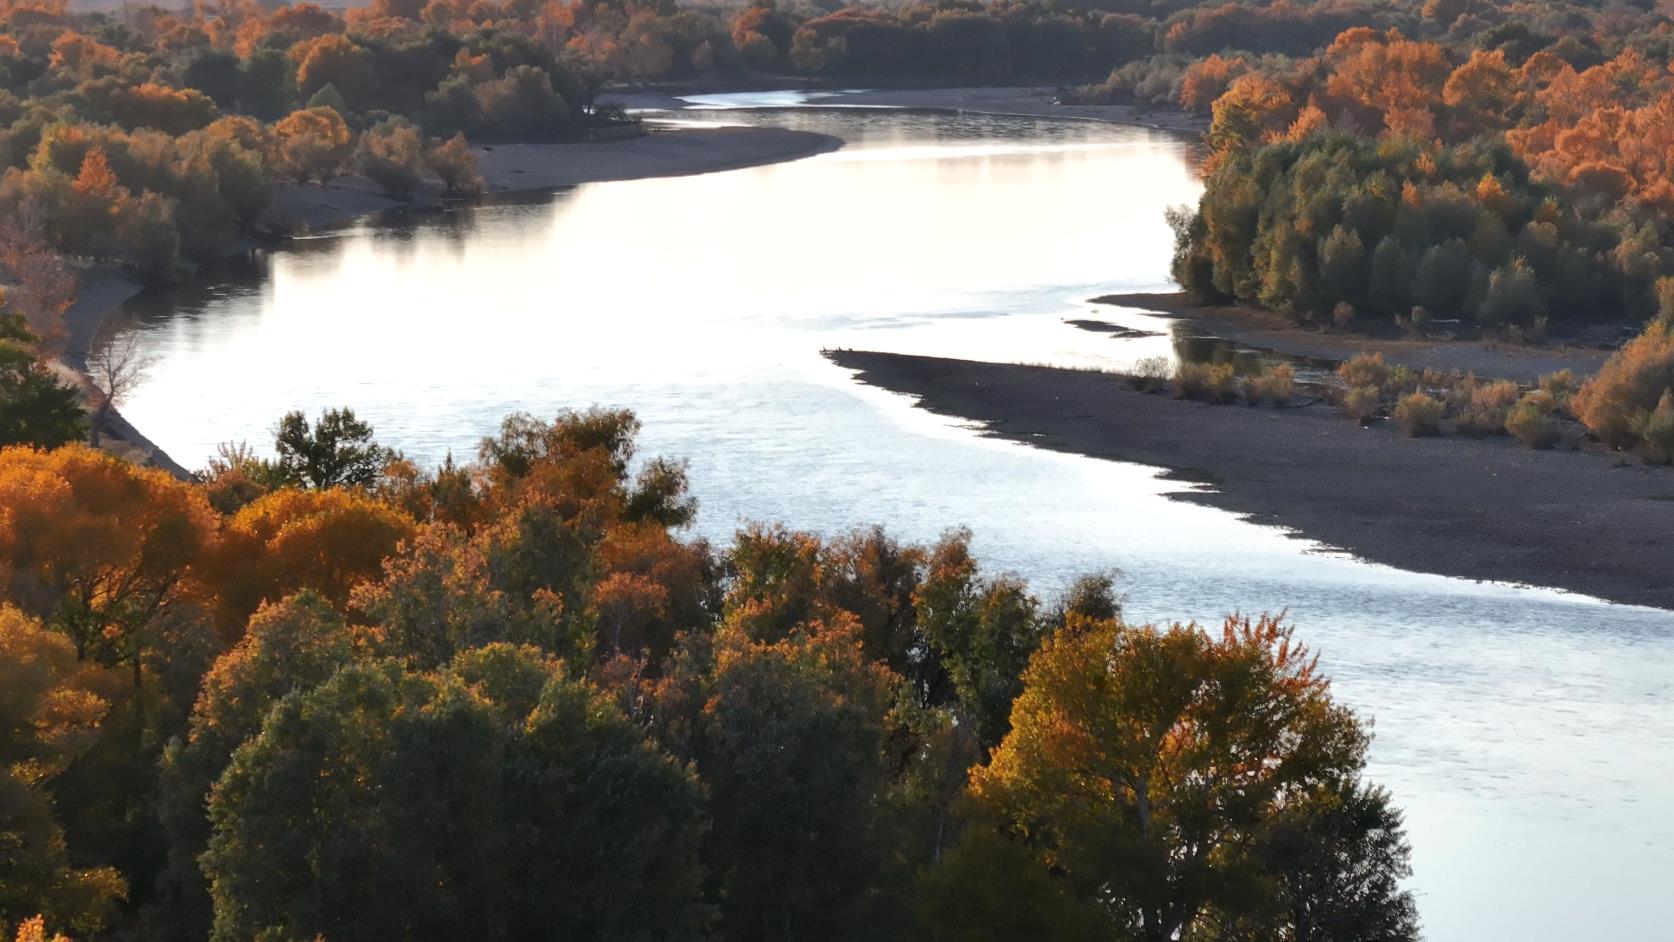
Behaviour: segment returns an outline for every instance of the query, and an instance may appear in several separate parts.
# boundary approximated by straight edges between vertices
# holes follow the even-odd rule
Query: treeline
[[[1176,105],[1211,116],[1205,192],[1196,208],[1173,212],[1176,281],[1204,301],[1255,303],[1315,325],[1420,331],[1446,321],[1454,334],[1487,331],[1539,343],[1552,328],[1650,327],[1576,398],[1576,413],[1594,436],[1616,448],[1636,447],[1651,460],[1666,460],[1674,393],[1666,336],[1674,308],[1674,29],[1665,10],[1644,5],[1609,8],[1540,3],[1513,8],[1462,0],[1429,0],[1423,4],[1232,5],[1166,12],[1155,57],[1126,63],[1080,98]],[[1326,42],[1323,29],[1347,26]]]
[[[1376,139],[1339,132],[1320,132],[1263,146],[1228,148],[1217,163],[1196,212],[1175,214],[1177,247],[1173,273],[1180,285],[1204,298],[1249,300],[1303,320],[1348,325],[1358,320],[1420,327],[1431,320],[1459,320],[1485,326],[1519,325],[1538,335],[1553,315],[1569,322],[1642,323],[1658,310],[1657,284],[1674,259],[1655,223],[1638,224],[1631,214],[1575,199],[1552,185],[1538,182],[1505,144],[1478,142],[1452,147],[1428,147],[1411,137]]]
[[[677,535],[695,511],[679,464],[634,457],[635,419],[622,411],[509,418],[472,464],[421,475],[346,411],[285,418],[271,461],[229,448],[192,484],[80,447],[0,450],[0,847],[0,932],[142,933],[148,938],[525,939],[1177,938],[1234,934],[1305,939],[1416,937],[1401,819],[1383,792],[1361,782],[1368,733],[1332,696],[1311,655],[1276,621],[1232,619],[1219,629],[1126,624],[1110,578],[1087,578],[1049,605],[1014,578],[982,573],[962,531],[929,546],[902,545],[875,529],[829,540],[779,527],[747,527],[724,549]]]

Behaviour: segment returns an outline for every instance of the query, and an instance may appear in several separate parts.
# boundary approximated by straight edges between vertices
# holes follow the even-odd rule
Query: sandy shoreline
[[[1381,352],[1388,362],[1420,369],[1428,368],[1533,383],[1542,375],[1566,368],[1584,376],[1594,374],[1613,351],[1557,344],[1538,348],[1495,341],[1460,340],[1456,341],[1372,337],[1351,333],[1315,332],[1298,327],[1279,314],[1244,305],[1198,305],[1182,292],[1103,295],[1091,301],[1153,312],[1189,321],[1208,333],[1236,343],[1302,357],[1343,360],[1362,352]]]
[[[992,435],[1063,451],[1172,469],[1187,479],[1213,481],[1213,490],[1180,493],[1177,498],[1220,507],[1401,569],[1474,579],[1547,586],[1626,603],[1674,609],[1674,584],[1667,579],[1668,562],[1674,557],[1674,472],[1631,464],[1620,466],[1599,452],[1531,452],[1504,438],[1480,441],[1455,437],[1406,440],[1387,424],[1363,430],[1324,405],[1282,410],[1201,404],[1131,391],[1105,373],[841,350],[827,355],[866,383],[914,397],[930,411],[985,423]]]
[[[837,106],[886,107],[1094,121],[1147,128],[1189,135],[1200,135],[1208,130],[1207,118],[1177,109],[1158,109],[1126,104],[1092,105],[1058,104],[1058,90],[1048,86],[973,86],[934,88],[890,87],[866,88],[863,80],[852,85],[829,89],[806,82],[792,90],[822,96],[804,107]],[[630,108],[674,110],[688,106],[683,96],[702,93],[682,90],[640,90],[601,95],[602,99],[622,102]],[[763,88],[756,91],[781,91],[786,89]]]
[[[658,129],[645,136],[601,143],[516,144],[479,148],[479,167],[490,194],[543,190],[579,184],[707,173],[784,162],[836,150],[844,143],[828,135],[778,128],[722,127]],[[269,231],[296,232],[338,225],[372,213],[436,208],[435,193],[421,193],[411,204],[384,197],[368,179],[348,176],[322,186],[279,185],[260,225]],[[144,286],[117,269],[101,268],[85,272],[75,302],[65,314],[66,342],[62,362],[79,375],[110,319],[127,301],[142,292]],[[113,410],[107,433],[148,456],[149,463],[183,477],[188,471]],[[241,239],[227,246],[225,254],[234,255],[260,245],[252,239]]]

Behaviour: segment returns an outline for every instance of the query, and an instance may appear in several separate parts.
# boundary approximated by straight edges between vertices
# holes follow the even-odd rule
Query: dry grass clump
[[[1381,353],[1361,353],[1340,364],[1337,371],[1345,386],[1352,390],[1357,387],[1370,387],[1380,390],[1387,384],[1390,378],[1390,371]]]
[[[1674,389],[1661,395],[1656,409],[1644,413],[1635,420],[1633,430],[1638,439],[1637,452],[1647,464],[1674,464]]]
[[[1259,375],[1249,378],[1245,385],[1245,394],[1249,405],[1256,406],[1264,403],[1276,408],[1288,404],[1292,398],[1294,387],[1294,371],[1290,365],[1281,363],[1264,369]]]
[[[1173,376],[1173,396],[1177,399],[1194,399],[1216,403],[1230,403],[1237,399],[1237,382],[1233,367],[1229,364],[1180,363]]]
[[[1170,359],[1165,356],[1153,356],[1138,360],[1131,371],[1124,375],[1124,380],[1131,389],[1147,393],[1158,392],[1165,387],[1173,370]]]
[[[1524,445],[1536,449],[1549,449],[1561,440],[1562,434],[1560,426],[1554,414],[1558,407],[1556,399],[1549,393],[1543,390],[1536,390],[1523,395],[1507,412],[1503,421],[1503,428]]]
[[[1574,397],[1573,410],[1589,431],[1613,449],[1626,449],[1642,441],[1641,424],[1655,432],[1654,421],[1648,418],[1658,410],[1662,399],[1674,386],[1674,329],[1654,324],[1610,358],[1595,377],[1586,383]]]
[[[1376,415],[1381,405],[1382,399],[1380,391],[1377,387],[1370,385],[1362,385],[1349,388],[1343,395],[1342,408],[1347,416],[1362,425],[1368,425]]]
[[[1538,382],[1539,389],[1552,397],[1560,414],[1570,412],[1574,397],[1579,391],[1581,385],[1570,368],[1541,376]]]
[[[1440,434],[1440,424],[1445,404],[1429,395],[1421,392],[1413,392],[1400,399],[1393,412],[1393,417],[1408,437],[1419,437],[1434,436]]]
[[[1504,433],[1506,429],[1506,419],[1510,408],[1520,399],[1520,391],[1515,383],[1505,380],[1484,384],[1476,384],[1473,379],[1469,399],[1459,410],[1454,424],[1461,435],[1480,438]]]

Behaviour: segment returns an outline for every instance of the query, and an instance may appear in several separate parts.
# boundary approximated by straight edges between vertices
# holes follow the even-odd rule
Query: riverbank
[[[717,172],[794,160],[839,149],[844,142],[829,135],[779,128],[721,127],[656,129],[643,136],[599,143],[514,144],[477,148],[479,167],[489,194],[544,190],[580,184]],[[439,204],[436,192],[421,193],[410,203],[385,197],[369,179],[346,176],[321,186],[278,185],[259,226],[269,232],[300,232],[336,226],[373,213],[436,208]],[[86,362],[118,309],[144,289],[142,285],[117,269],[97,268],[83,273],[75,303],[65,312],[66,344],[61,363],[86,383]],[[130,455],[182,477],[188,471],[113,410],[104,434],[126,445]],[[258,246],[254,240],[241,239],[226,247],[229,256]]]
[[[790,161],[840,149],[842,140],[823,134],[772,127],[652,128],[645,135],[606,142],[489,145],[475,149],[488,195],[541,190],[574,185],[710,173]],[[274,232],[324,228],[377,212],[417,208],[432,209],[439,205],[439,193],[422,191],[411,204],[383,196],[369,179],[347,176],[324,186],[280,185],[260,225]]]
[[[913,397],[928,411],[980,422],[995,436],[1051,449],[1169,469],[1180,479],[1210,482],[1212,488],[1181,491],[1176,497],[1244,514],[1256,522],[1290,528],[1303,536],[1397,568],[1472,579],[1549,586],[1625,603],[1674,608],[1674,585],[1666,577],[1674,540],[1674,471],[1617,462],[1596,452],[1531,452],[1506,439],[1402,438],[1387,422],[1364,430],[1324,405],[1278,410],[1217,406],[1134,392],[1104,373],[841,350],[827,356],[868,384]]]
[[[900,86],[866,88],[864,82],[837,88],[822,87],[805,81],[796,89],[758,89],[767,108],[775,92],[785,92],[784,107],[884,107],[1092,121],[1146,128],[1199,137],[1208,130],[1208,118],[1176,109],[1160,109],[1128,104],[1086,105],[1060,104],[1057,89],[1047,86],[971,86],[931,88]],[[682,89],[625,90],[600,96],[633,109],[676,110],[687,108],[691,97],[721,93]]]
[[[1527,384],[1548,373],[1570,368],[1579,376],[1595,374],[1613,351],[1558,342],[1538,347],[1497,340],[1462,340],[1372,337],[1351,332],[1326,332],[1302,328],[1277,313],[1246,305],[1201,305],[1182,292],[1107,295],[1091,299],[1092,303],[1132,308],[1161,314],[1189,322],[1206,333],[1237,343],[1299,357],[1342,360],[1363,352],[1380,352],[1389,363],[1512,380]]]

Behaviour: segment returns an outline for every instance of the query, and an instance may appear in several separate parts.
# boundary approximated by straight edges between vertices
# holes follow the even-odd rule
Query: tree
[[[142,347],[138,333],[130,330],[107,342],[87,360],[87,371],[95,392],[95,409],[91,422],[90,446],[98,448],[113,409],[127,399],[137,387],[143,384],[156,358]]]
[[[358,161],[362,172],[379,184],[386,194],[403,199],[410,198],[421,179],[424,163],[423,139],[418,129],[405,119],[391,118],[366,131],[361,137],[358,154]]]
[[[679,757],[693,760],[708,792],[714,830],[705,846],[705,860],[714,882],[722,935],[737,940],[783,939],[838,940],[872,936],[889,923],[899,902],[887,891],[904,881],[889,878],[895,843],[888,721],[897,681],[888,670],[864,659],[853,619],[841,618],[831,624],[812,624],[770,644],[755,641],[729,627],[713,643],[695,637],[657,688],[655,714],[663,739]]]
[[[1194,626],[1155,627],[1073,619],[1032,658],[1012,718],[1012,730],[972,781],[973,797],[1046,866],[1070,882],[1079,898],[1098,905],[1111,932],[1156,942],[1234,926],[1248,932],[1297,930],[1273,884],[1280,878],[1255,847],[1289,811],[1322,789],[1343,787],[1362,769],[1367,738],[1351,712],[1333,703],[1311,656],[1275,619],[1229,619],[1218,638]],[[1404,854],[1337,860],[1337,867],[1404,866]],[[1403,905],[1392,879],[1382,885],[1391,907]]]
[[[207,883],[198,862],[208,843],[211,829],[205,808],[214,782],[222,775],[238,746],[258,734],[270,709],[290,693],[310,690],[326,682],[342,668],[365,658],[346,623],[322,597],[306,591],[263,607],[253,616],[239,643],[217,660],[205,676],[184,737],[170,743],[163,755],[159,780],[158,812],[167,844],[167,865],[159,880],[160,896],[147,926],[157,934],[185,938],[207,938],[213,917]]]
[[[216,939],[327,937],[340,940],[474,936],[497,940],[552,936],[607,940],[700,938],[707,921],[696,854],[703,829],[701,791],[691,773],[660,751],[599,692],[530,650],[486,658],[468,654],[456,668],[432,674],[410,674],[390,663],[347,667],[322,686],[280,700],[255,737],[237,750],[208,801],[213,833],[203,864],[211,882]]]
[[[226,637],[238,637],[246,620],[262,603],[276,601],[302,589],[312,590],[340,610],[346,610],[353,588],[380,576],[385,559],[414,534],[415,523],[403,513],[362,492],[348,489],[319,491],[282,488],[262,496],[237,512],[223,528],[223,538],[205,569],[214,582],[218,593],[217,625]]]
[[[984,751],[999,743],[1008,729],[1013,700],[1021,689],[1023,669],[1040,643],[1043,634],[1037,611],[1038,604],[1021,581],[1010,577],[981,579],[969,547],[970,532],[961,530],[948,534],[931,550],[925,580],[915,595],[918,617],[957,698],[959,721],[972,725]]]
[[[117,871],[107,867],[81,868],[73,864],[48,791],[55,777],[90,746],[109,707],[100,692],[102,676],[78,663],[70,642],[9,605],[0,605],[0,928],[43,912],[54,923],[90,933],[103,927],[127,889]]]
[[[373,484],[389,463],[399,457],[397,453],[376,443],[371,425],[358,419],[349,408],[326,409],[312,426],[301,411],[288,412],[280,422],[275,436],[276,472],[284,482],[307,488],[364,487]]]
[[[141,468],[115,457],[80,446],[68,446],[49,453],[13,447],[0,452],[0,572],[7,573],[7,597],[69,638],[79,659],[132,666],[134,703],[140,704],[142,653],[150,647],[155,619],[194,596],[193,567],[214,542],[215,517],[199,491],[159,470]]]
[[[1265,868],[1279,883],[1293,939],[1297,942],[1329,942],[1341,939],[1393,942],[1418,938],[1418,921],[1412,894],[1400,890],[1399,881],[1410,875],[1409,855],[1400,812],[1391,806],[1387,792],[1346,780],[1306,793],[1280,810],[1259,840],[1259,852]]]
[[[41,448],[55,448],[81,439],[87,432],[87,418],[78,403],[75,389],[65,384],[41,364],[34,336],[26,327],[21,315],[0,309],[0,448],[13,445],[31,445]],[[0,293],[0,305],[4,305],[4,295]]]
[[[323,181],[337,174],[352,152],[353,137],[341,115],[331,108],[319,107],[294,112],[275,124],[273,130],[278,168],[300,183],[316,180]]]
[[[311,96],[328,85],[334,87],[353,111],[365,108],[376,82],[372,56],[366,49],[339,33],[329,33],[293,49],[291,55],[298,60],[296,86],[304,97]]]
[[[425,162],[428,169],[442,180],[445,191],[451,195],[474,195],[484,190],[484,182],[477,168],[476,157],[462,134],[455,134],[451,139],[429,146],[425,153]]]

